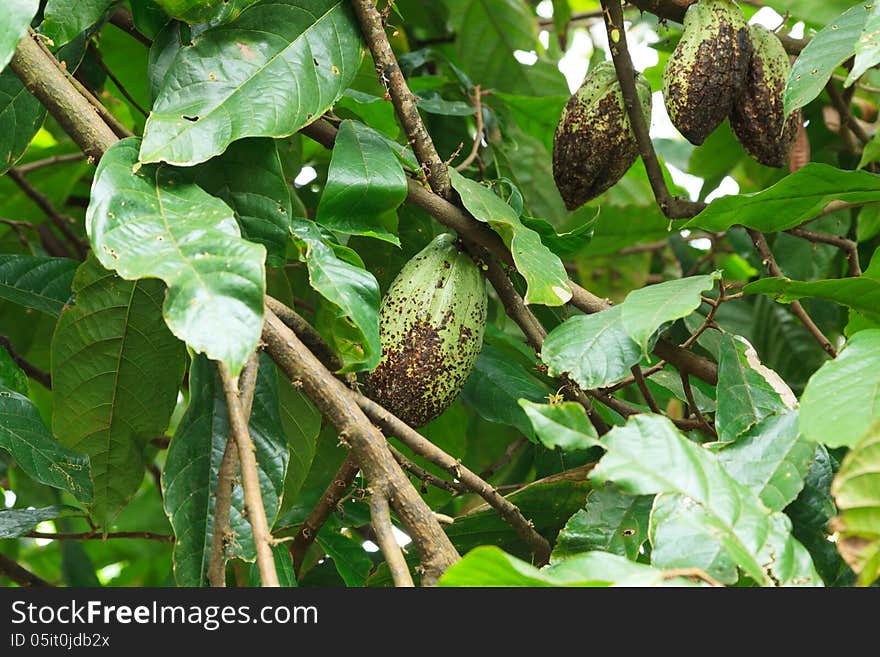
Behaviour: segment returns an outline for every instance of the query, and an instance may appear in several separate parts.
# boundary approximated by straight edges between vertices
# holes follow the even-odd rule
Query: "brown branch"
[[[648,121],[642,111],[635,83],[635,72],[628,49],[622,7],[619,0],[602,0],[607,34],[612,57],[632,129],[635,134],[644,166],[657,203],[664,215],[670,218],[690,218],[695,216],[706,207],[706,204],[672,196],[667,188],[661,167],[650,137]]]
[[[410,91],[387,37],[382,17],[371,0],[351,0],[360,25],[362,34],[371,52],[381,82],[386,86],[399,120],[433,191],[443,198],[451,198],[452,189],[446,165],[438,153],[420,117],[415,96]]]
[[[174,542],[174,536],[144,531],[128,531],[112,532],[105,534],[99,531],[95,531],[79,533],[50,533],[33,531],[23,535],[26,537],[38,539],[63,540],[87,540],[85,541],[98,540],[103,541],[109,539],[139,539],[170,543]]]
[[[152,41],[147,37],[138,31],[134,23],[133,17],[130,11],[122,7],[118,7],[110,17],[110,23],[127,33],[140,42],[148,48],[152,46]]]
[[[829,80],[825,88],[840,118],[840,123],[842,128],[850,131],[860,141],[862,145],[866,144],[871,138],[851,113],[850,104],[844,98],[839,91],[833,80]]]
[[[472,491],[478,494],[508,522],[531,549],[537,562],[543,565],[549,560],[550,547],[546,539],[536,532],[531,521],[525,518],[519,508],[498,493],[492,486],[461,464],[460,460],[454,458],[432,443],[380,405],[363,395],[354,393],[357,404],[370,419],[386,432],[396,437],[410,449],[450,474]]]
[[[84,158],[84,153],[73,153],[69,154],[53,156],[27,163],[19,164],[16,168],[19,173],[25,175],[36,170],[55,165],[79,161]]]
[[[31,363],[16,351],[8,337],[0,335],[0,346],[6,349],[14,363],[29,377],[40,383],[44,387],[51,390],[51,377],[49,373]]]
[[[429,507],[420,496],[387,448],[385,438],[368,419],[355,401],[356,394],[335,377],[305,346],[296,335],[267,308],[262,337],[267,352],[295,386],[307,396],[324,416],[333,423],[341,440],[348,445],[366,477],[372,491],[383,489],[419,553],[424,573],[422,579],[423,584],[434,585],[441,574],[460,557]]]
[[[79,93],[60,69],[55,58],[47,54],[38,44],[39,37],[29,33],[18,45],[9,65],[26,87],[41,103],[58,122],[63,129],[92,161],[96,162],[107,149],[119,139],[99,116],[96,109]]]
[[[697,568],[676,568],[664,570],[662,576],[664,580],[667,580],[682,577],[701,580],[713,587],[724,587],[724,585],[701,569]]]
[[[848,262],[848,275],[852,277],[860,276],[862,272],[860,267],[857,243],[844,237],[816,232],[800,228],[794,228],[786,231],[787,233],[814,243],[825,243],[836,247],[842,250]]]
[[[487,480],[508,464],[510,463],[514,455],[518,450],[529,442],[524,436],[520,436],[506,447],[504,454],[498,460],[491,464],[478,475],[483,479]]]
[[[97,48],[90,46],[90,50],[97,64],[116,86],[125,99],[141,114],[146,118],[149,114],[133,97],[119,79],[107,65]]]
[[[635,382],[647,404],[653,413],[662,414],[648,386],[644,375],[639,365],[634,365],[631,370]]]
[[[230,430],[218,470],[218,478],[215,492],[214,521],[207,577],[211,587],[224,587],[226,583],[225,573],[228,547],[234,537],[230,526],[231,504],[239,463],[234,432]],[[248,359],[239,378],[239,394],[245,421],[249,422],[255,390],[259,361],[255,352]]]
[[[413,462],[397,449],[389,443],[388,447],[395,459],[403,469],[423,482],[425,487],[421,492],[426,492],[429,485],[453,494],[466,494],[471,492],[468,488],[459,482],[450,482],[435,476],[420,466]]]
[[[23,567],[5,555],[0,552],[0,574],[22,587],[52,587],[52,585]]]
[[[268,308],[298,336],[313,354],[330,370],[337,371],[343,367],[343,362],[327,343],[317,330],[312,327],[306,320],[295,311],[276,299],[267,295],[265,301]]]
[[[378,544],[384,556],[394,583],[395,587],[414,587],[412,577],[402,551],[395,538],[392,529],[393,528],[388,500],[383,490],[372,491],[370,498],[371,522]]]
[[[699,408],[695,400],[689,378],[688,374],[681,371],[680,376],[685,396],[689,406],[697,421],[703,425],[705,431],[717,439],[717,433],[713,426],[706,420]]]
[[[587,393],[625,418],[642,413],[641,410],[601,390],[594,390]],[[669,418],[677,428],[687,431],[696,429],[705,430],[705,428],[699,421],[690,419],[681,419]]]
[[[837,352],[829,340],[812,320],[800,302],[795,300],[789,304],[792,311],[815,339],[832,358],[836,358]],[[784,276],[775,259],[763,234],[759,231],[752,229],[747,230],[760,256],[765,267],[772,276],[779,277]]]
[[[263,504],[254,445],[250,435],[239,389],[238,376],[233,376],[226,364],[221,362],[218,366],[228,409],[230,428],[235,437],[240,464],[246,514],[252,530],[258,568],[260,572],[262,587],[280,587],[271,547],[273,542]]]
[[[483,138],[483,132],[484,128],[482,112],[482,105],[481,98],[482,94],[480,86],[476,85],[473,90],[473,101],[476,111],[475,118],[476,126],[475,128],[476,132],[470,153],[462,162],[455,166],[456,171],[463,171],[477,158]]]
[[[346,491],[351,485],[360,469],[352,454],[349,454],[298,531],[289,549],[293,561],[295,572],[298,576],[307,550],[330,515],[335,512]]]

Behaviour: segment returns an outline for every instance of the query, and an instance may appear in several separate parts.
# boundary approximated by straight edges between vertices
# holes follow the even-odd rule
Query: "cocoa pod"
[[[762,164],[773,167],[785,166],[796,138],[801,115],[799,110],[784,117],[784,89],[791,70],[790,60],[781,42],[770,30],[759,25],[755,25],[750,28],[753,52],[744,89],[736,98],[730,118],[731,128],[746,151],[756,160]]]
[[[455,399],[468,377],[481,350],[486,321],[487,297],[485,282],[479,269],[468,255],[459,251],[453,235],[444,233],[436,238],[406,264],[390,286],[381,304],[379,318],[382,353],[379,365],[365,380],[366,394],[413,427],[423,426],[442,413]]]
[[[682,38],[665,66],[663,76],[663,92],[665,105],[671,121],[683,136],[695,145],[700,145],[724,120],[732,111],[734,101],[744,88],[752,49],[748,25],[742,12],[732,0],[701,0],[687,9]]]
[[[553,171],[554,179],[567,208],[572,211],[616,184],[637,159],[639,152],[637,141],[631,126],[613,64],[604,61],[590,71],[579,89],[571,97],[562,111],[554,136],[553,147]],[[651,89],[646,79],[638,74],[636,84],[641,110],[649,122],[651,114]]]

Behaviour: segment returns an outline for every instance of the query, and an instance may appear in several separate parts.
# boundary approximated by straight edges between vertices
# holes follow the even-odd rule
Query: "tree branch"
[[[127,33],[140,42],[148,48],[152,46],[152,41],[147,37],[138,31],[135,25],[131,12],[123,7],[118,7],[110,17],[110,23]]]
[[[706,432],[717,438],[717,433],[713,426],[706,420],[699,408],[695,400],[689,378],[687,374],[682,372],[680,375],[686,399],[691,410],[695,417],[704,427]]]
[[[49,373],[35,366],[18,353],[14,348],[8,337],[0,335],[0,346],[6,349],[13,361],[26,375],[39,383],[44,387],[51,390],[51,377]]]
[[[57,164],[61,164],[79,161],[84,158],[84,153],[72,153],[69,154],[53,156],[27,163],[17,165],[16,169],[20,174],[25,175],[36,170]]]
[[[322,337],[304,318],[292,309],[276,299],[267,295],[265,301],[268,308],[299,337],[309,350],[329,369],[335,372],[343,367],[343,362]]]
[[[392,529],[392,523],[388,501],[383,490],[372,491],[370,499],[371,523],[381,550],[388,566],[394,583],[396,587],[415,587],[402,551],[395,538]]]
[[[254,445],[249,433],[246,416],[242,406],[242,400],[239,395],[238,377],[233,377],[225,363],[218,363],[218,368],[222,382],[228,410],[231,431],[235,437],[241,469],[246,513],[252,529],[261,581],[264,587],[280,587],[271,548],[273,541],[266,517],[261,492]]]
[[[51,584],[26,569],[5,555],[0,552],[0,573],[8,578],[8,579],[22,587],[51,587]]]
[[[860,267],[857,243],[844,237],[816,232],[801,228],[794,228],[786,231],[787,233],[814,243],[824,243],[837,247],[843,251],[848,263],[848,272],[849,276],[854,277],[860,276],[862,272]]]
[[[800,302],[795,300],[790,303],[791,310],[815,339],[832,358],[836,358],[837,352],[829,340],[812,320]],[[784,276],[775,259],[762,232],[752,229],[747,229],[760,256],[763,264],[771,276],[780,277]]]
[[[389,443],[388,447],[395,459],[403,469],[415,477],[424,482],[425,488],[421,491],[426,493],[428,484],[452,494],[467,494],[471,492],[468,488],[459,482],[451,482],[438,478],[423,468],[413,462],[397,449]]]
[[[149,540],[168,543],[172,543],[176,540],[173,535],[161,534],[144,531],[128,531],[112,532],[105,534],[99,531],[94,531],[79,533],[50,533],[33,531],[23,535],[29,538],[57,540],[84,540],[86,541],[97,540],[103,541],[109,539],[138,539]]]

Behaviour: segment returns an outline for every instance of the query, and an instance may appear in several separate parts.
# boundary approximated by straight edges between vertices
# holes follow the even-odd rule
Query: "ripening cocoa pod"
[[[700,145],[731,113],[736,96],[741,93],[745,84],[752,49],[748,25],[742,12],[732,0],[700,0],[686,10],[682,38],[667,62],[663,75],[663,92],[665,105],[671,121],[683,136],[695,145]]]
[[[773,167],[781,167],[787,164],[789,155],[796,138],[801,115],[799,110],[792,113],[786,118],[784,114],[784,89],[791,70],[789,57],[777,36],[763,26],[755,25],[750,28],[753,52],[744,89],[736,98],[730,118],[730,123],[734,133],[747,152],[760,163]]]
[[[390,286],[381,304],[379,317],[382,354],[379,365],[366,379],[365,390],[370,397],[413,427],[422,426],[441,414],[455,399],[468,377],[481,350],[486,321],[487,301],[485,282],[479,269],[468,255],[458,249],[453,234],[444,234],[437,237],[406,264]]]
[[[553,149],[553,171],[554,179],[567,208],[572,211],[616,184],[637,159],[639,152],[637,141],[631,126],[613,63],[604,61],[590,71],[580,88],[571,97],[562,111],[554,136]],[[651,89],[646,79],[638,74],[636,84],[641,110],[649,122],[651,114]]]

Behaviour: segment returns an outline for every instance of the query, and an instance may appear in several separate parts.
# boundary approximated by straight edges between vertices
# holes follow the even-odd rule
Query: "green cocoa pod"
[[[767,166],[780,167],[785,165],[797,135],[798,125],[801,119],[800,111],[795,111],[785,118],[783,93],[791,70],[789,57],[777,36],[763,26],[755,25],[750,28],[753,52],[744,89],[736,98],[730,118],[730,123],[734,133],[747,152],[759,162]]]
[[[554,179],[567,208],[572,211],[616,184],[637,159],[639,152],[638,145],[627,114],[614,66],[611,62],[602,62],[590,71],[581,86],[568,101],[562,112],[555,132],[553,146],[553,169]],[[649,122],[651,114],[651,89],[646,79],[639,74],[635,82],[642,111]]]
[[[667,62],[663,75],[663,92],[665,105],[671,121],[683,136],[695,145],[700,145],[724,120],[731,113],[735,98],[744,89],[752,48],[747,21],[739,7],[730,0],[701,0],[687,9],[682,38]]]
[[[466,381],[481,350],[486,321],[487,301],[485,282],[478,267],[468,255],[459,251],[453,235],[443,233],[406,264],[390,286],[382,302],[379,315],[382,352],[380,363],[366,380],[365,390],[370,397],[412,426],[423,426],[439,415],[452,403]]]

